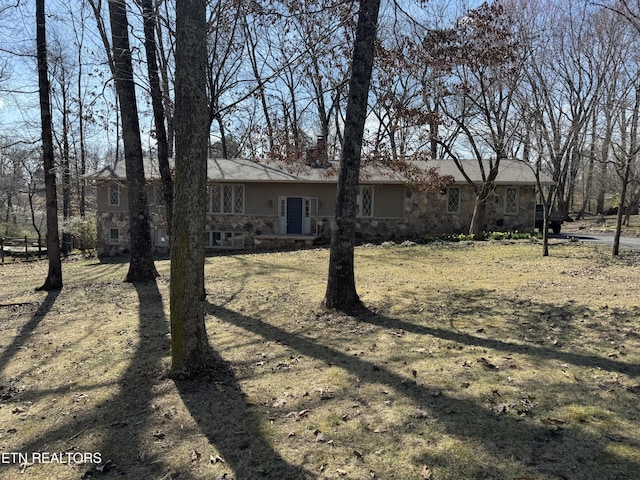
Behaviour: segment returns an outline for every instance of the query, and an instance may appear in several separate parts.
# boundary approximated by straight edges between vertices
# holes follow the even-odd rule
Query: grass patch
[[[430,473],[432,479],[640,479],[640,442],[637,438],[640,363],[638,322],[640,289],[639,255],[628,253],[613,260],[606,249],[565,243],[552,244],[552,256],[541,258],[539,245],[529,243],[459,243],[404,246],[365,246],[355,249],[358,290],[368,310],[356,318],[320,309],[329,256],[326,250],[214,256],[206,259],[206,317],[209,339],[228,374],[196,380],[173,381],[167,377],[169,362],[168,261],[156,262],[161,276],[155,284],[122,284],[127,264],[74,259],[64,262],[65,287],[58,295],[32,291],[46,276],[46,262],[0,266],[0,452],[100,452],[103,464],[0,464],[0,478],[15,478],[22,470],[31,478],[83,478],[390,479],[424,478]]]

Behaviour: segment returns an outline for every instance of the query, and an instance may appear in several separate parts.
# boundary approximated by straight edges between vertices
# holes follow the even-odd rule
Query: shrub
[[[97,236],[95,219],[77,217],[73,217],[63,222],[62,231],[71,235],[74,247],[79,249],[84,252],[95,249]]]

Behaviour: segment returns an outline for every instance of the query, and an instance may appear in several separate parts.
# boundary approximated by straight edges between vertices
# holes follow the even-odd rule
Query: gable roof
[[[220,182],[250,183],[255,182],[284,183],[337,183],[337,168],[326,169],[302,165],[295,168],[274,162],[268,163],[261,163],[237,158],[233,159],[208,159],[207,176],[209,181]],[[526,162],[515,160],[502,160],[495,184],[500,185],[531,185],[536,183],[534,172]],[[385,167],[362,166],[364,177],[363,183],[403,184],[407,181],[399,174]],[[424,169],[437,168],[440,175],[453,177],[455,184],[465,184],[466,180],[452,160],[430,160],[413,163]],[[121,161],[114,165],[104,167],[94,173],[86,175],[86,178],[97,180],[117,180],[126,181],[125,162]],[[157,160],[145,158],[145,179],[150,180],[160,179]],[[474,160],[466,160],[462,162],[467,173],[472,180],[479,182],[481,178],[479,164]],[[554,184],[546,174],[541,180],[544,185]]]

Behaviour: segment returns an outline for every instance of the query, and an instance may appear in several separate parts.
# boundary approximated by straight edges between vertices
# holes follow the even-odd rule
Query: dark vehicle
[[[560,211],[552,211],[549,215],[548,224],[548,228],[550,228],[554,234],[558,234],[561,232],[561,228],[563,221],[563,217]],[[544,206],[541,204],[537,204],[535,212],[535,228],[542,232],[544,224]]]

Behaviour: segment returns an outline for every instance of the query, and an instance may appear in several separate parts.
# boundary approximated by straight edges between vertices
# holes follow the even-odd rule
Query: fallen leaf
[[[420,474],[422,479],[427,480],[433,479],[432,478],[432,472],[425,464],[425,467],[424,465]]]
[[[567,423],[566,421],[558,420],[560,419],[550,418],[545,418],[540,421],[543,423],[549,425],[561,425]]]
[[[630,386],[626,388],[627,390],[628,391],[635,394],[640,394],[640,385],[636,385],[634,386]]]
[[[483,357],[482,357],[477,360],[478,364],[479,363],[484,367],[488,369],[496,369],[499,368],[495,365],[491,363]]]

